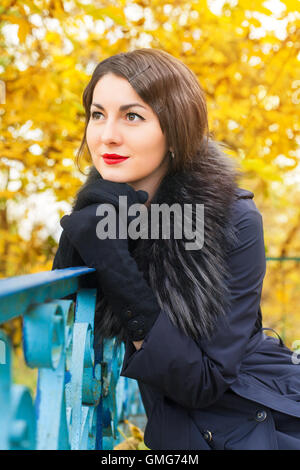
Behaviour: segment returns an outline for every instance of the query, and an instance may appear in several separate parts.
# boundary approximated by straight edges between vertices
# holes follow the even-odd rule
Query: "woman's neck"
[[[137,191],[140,190],[146,191],[149,195],[145,205],[149,207],[154,196],[160,185],[168,170],[168,161],[165,161],[157,170],[156,172],[143,179],[127,183],[131,186]]]

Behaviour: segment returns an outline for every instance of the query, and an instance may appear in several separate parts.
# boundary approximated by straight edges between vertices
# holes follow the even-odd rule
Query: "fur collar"
[[[228,293],[226,285],[226,278],[228,274],[226,267],[226,252],[236,241],[234,229],[230,221],[231,205],[237,197],[253,197],[253,193],[238,188],[236,182],[238,174],[233,163],[221,149],[220,144],[210,139],[207,146],[199,150],[199,157],[191,170],[165,175],[151,203],[162,204],[204,204],[204,246],[199,250],[185,250],[185,239],[140,239],[130,244],[130,251],[148,283],[152,288],[160,305],[172,322],[186,334],[197,341],[201,338],[209,338],[219,317],[225,315],[228,307]],[[125,341],[125,332],[118,318],[114,315],[104,296],[99,289],[97,300],[95,319],[95,336],[96,342],[109,337],[116,337],[118,342]],[[84,186],[101,178],[96,169],[92,166]]]

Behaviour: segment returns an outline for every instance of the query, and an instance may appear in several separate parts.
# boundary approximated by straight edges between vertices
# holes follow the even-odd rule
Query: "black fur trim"
[[[204,246],[199,250],[185,250],[186,239],[141,239],[130,245],[131,253],[152,289],[160,305],[172,322],[186,334],[194,339],[209,338],[219,317],[225,315],[228,307],[228,293],[226,283],[227,272],[226,265],[226,255],[230,246],[236,242],[236,236],[230,222],[231,204],[237,196],[237,171],[233,162],[222,150],[220,144],[210,139],[207,146],[200,150],[191,170],[166,175],[151,202],[158,204],[204,204]],[[105,297],[97,299],[95,319],[95,333],[97,341],[103,338],[116,337],[120,342],[125,340],[126,336],[118,317],[114,315]],[[92,165],[85,185],[102,177]]]

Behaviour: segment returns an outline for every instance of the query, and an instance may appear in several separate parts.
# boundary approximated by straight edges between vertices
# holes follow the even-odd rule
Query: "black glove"
[[[148,198],[148,192],[141,190],[135,191],[132,187],[125,183],[118,183],[103,179],[99,174],[99,179],[82,187],[78,192],[76,201],[73,207],[73,210],[79,210],[94,203],[109,203],[114,205],[118,210],[119,202],[119,196],[127,196],[127,203],[128,207],[133,204],[138,203],[145,203]]]
[[[87,192],[82,197],[78,207],[82,207],[81,203],[89,203],[97,197],[97,203],[89,204],[79,210],[75,210],[71,215],[62,218],[60,223],[70,241],[74,246],[87,266],[95,268],[101,287],[115,314],[119,316],[128,333],[128,339],[135,341],[142,340],[152,327],[160,312],[160,308],[152,290],[145,280],[136,263],[128,251],[128,239],[113,238],[99,239],[96,233],[96,226],[104,216],[96,216],[96,210],[101,202],[111,203],[116,209],[116,225],[118,237],[118,213],[119,195],[127,195],[128,209],[132,203],[139,203],[139,196],[143,193],[141,198],[145,201],[146,192],[137,192],[125,183],[118,183],[102,180],[91,188],[87,188]]]
[[[119,202],[119,196],[127,195],[127,202],[128,206],[137,202],[142,203],[146,202],[148,198],[148,193],[142,190],[136,191],[132,190],[126,183],[116,183],[103,179],[100,174],[97,174],[97,179],[95,179],[90,183],[83,185],[78,192],[76,200],[73,206],[73,210],[79,210],[94,203],[100,204],[102,202],[110,203],[117,207]],[[86,263],[83,261],[78,252],[70,242],[64,230],[61,235],[53,263],[52,270],[70,267],[84,266]],[[94,287],[96,286],[93,275],[89,275],[86,283],[84,279],[80,279],[80,286]],[[128,222],[134,217],[128,216]],[[129,238],[129,244],[131,241]]]
[[[61,269],[72,267],[85,267],[86,264],[68,238],[65,231],[63,230],[60,238],[58,247],[53,261],[52,270]],[[84,276],[80,276],[78,280],[78,289],[91,288],[99,288],[99,283],[95,272],[89,274]],[[76,302],[76,294],[72,294],[63,298],[66,299],[71,299]]]

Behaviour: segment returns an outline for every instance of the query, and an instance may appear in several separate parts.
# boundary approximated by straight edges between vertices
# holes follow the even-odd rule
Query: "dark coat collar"
[[[185,250],[185,239],[140,239],[135,245],[131,245],[131,252],[144,276],[152,288],[160,305],[172,322],[186,334],[197,340],[204,337],[209,338],[219,317],[225,315],[228,307],[226,256],[230,248],[236,241],[236,236],[230,220],[233,201],[238,198],[252,198],[254,193],[237,187],[237,173],[232,160],[225,155],[216,141],[209,140],[208,145],[200,150],[198,159],[191,170],[166,175],[150,204],[204,204],[204,246],[199,250]],[[115,337],[119,340],[125,340],[125,333],[118,319],[113,314],[104,296],[99,292],[97,303],[95,321],[95,334],[100,340],[104,337]],[[85,186],[100,177],[95,167],[91,167]]]

